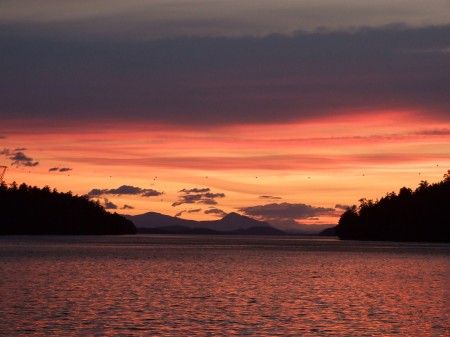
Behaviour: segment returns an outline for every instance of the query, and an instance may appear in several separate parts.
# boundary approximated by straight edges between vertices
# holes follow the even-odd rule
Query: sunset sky
[[[0,2],[0,165],[8,166],[4,181],[55,188],[81,195],[87,194],[112,211],[127,214],[139,214],[152,211],[189,219],[215,219],[231,211],[268,221],[282,229],[301,229],[308,225],[335,224],[346,206],[357,204],[360,198],[376,199],[405,186],[416,188],[421,180],[439,182],[450,167],[450,2],[446,0],[315,1],[273,0],[184,0],[111,0],[67,1],[45,0],[11,0]]]

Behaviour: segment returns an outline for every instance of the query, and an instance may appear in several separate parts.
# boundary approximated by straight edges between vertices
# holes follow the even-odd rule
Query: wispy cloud
[[[185,213],[197,213],[201,212],[202,209],[188,209],[190,210],[185,210],[181,211],[176,214],[175,213],[175,217],[178,217]]]
[[[212,193],[209,188],[202,188],[200,189],[196,188],[193,189],[183,189],[179,191],[180,195],[178,197],[178,201],[174,202],[171,206],[178,206],[184,204],[197,204],[216,205],[218,202],[214,199],[226,197],[224,193]]]
[[[153,189],[146,189],[138,187],[127,185],[123,185],[119,187],[114,189],[93,189],[86,194],[90,197],[97,197],[105,195],[137,195],[145,197],[161,196],[164,192],[157,191]]]
[[[266,195],[262,195],[262,196],[257,197],[260,199],[278,200],[283,199],[280,197]]]

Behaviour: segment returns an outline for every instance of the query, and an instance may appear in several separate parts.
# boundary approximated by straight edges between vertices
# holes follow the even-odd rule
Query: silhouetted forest
[[[116,213],[112,214],[106,211],[98,202],[89,200],[87,197],[74,195],[70,192],[60,193],[56,189],[52,190],[48,187],[41,188],[29,186],[25,184],[18,186],[13,182],[9,187],[3,182],[0,186],[0,235],[16,234],[39,235],[80,235],[91,234],[95,235],[118,234],[133,234],[137,232],[133,223]]]
[[[430,184],[426,181],[422,181],[414,191],[405,187],[401,188],[398,194],[391,192],[379,200],[373,201],[361,198],[359,207],[354,206],[343,213],[336,228],[337,236],[342,239],[371,240],[430,242],[450,242],[450,169],[442,181],[438,183]]]

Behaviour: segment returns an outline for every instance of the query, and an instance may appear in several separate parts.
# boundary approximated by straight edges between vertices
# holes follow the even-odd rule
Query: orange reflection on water
[[[389,336],[394,335],[429,336],[444,335],[450,331],[448,302],[449,246],[379,243],[358,243],[292,238],[186,237],[164,237],[138,236],[118,238],[86,238],[68,239],[63,245],[57,242],[58,238],[24,244],[3,244],[0,250],[3,280],[2,291],[1,330],[8,335],[28,333],[36,335],[52,334],[103,335],[189,335],[326,336]]]

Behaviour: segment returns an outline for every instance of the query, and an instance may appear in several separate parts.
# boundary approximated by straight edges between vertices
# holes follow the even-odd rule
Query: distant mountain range
[[[230,213],[220,220],[202,221],[187,220],[154,212],[149,212],[144,214],[132,216],[128,215],[123,216],[131,221],[136,225],[138,233],[161,234],[224,234],[247,235],[286,235],[287,233],[273,227],[268,222],[260,221],[234,213]]]

